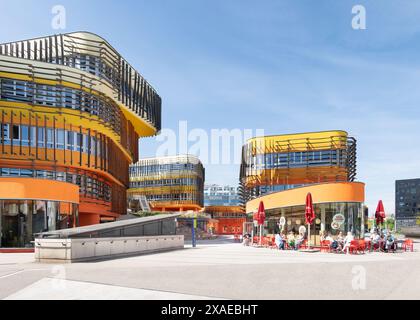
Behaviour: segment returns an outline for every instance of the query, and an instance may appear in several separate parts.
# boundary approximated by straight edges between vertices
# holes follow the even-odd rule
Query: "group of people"
[[[285,250],[287,244],[289,248],[293,248],[294,250],[298,250],[304,242],[306,239],[306,234],[302,232],[301,232],[297,235],[292,231],[289,232],[287,236],[285,235],[284,231],[281,231],[275,235],[275,243],[278,249],[283,250]]]
[[[373,229],[368,237],[364,238],[371,243],[372,248],[379,248],[387,252],[395,248],[396,239],[392,233],[388,229],[381,230],[377,229]],[[338,252],[348,253],[352,242],[355,239],[352,232],[348,232],[346,236],[340,231],[337,236],[333,237],[330,232],[322,231],[320,237],[321,242],[328,241],[331,249]],[[307,238],[306,233],[301,232],[297,234],[293,231],[291,231],[286,235],[284,231],[279,231],[275,236],[275,245],[280,250],[285,250],[286,246],[291,249],[298,250]],[[251,235],[245,234],[243,240],[243,244],[247,246],[251,244]]]
[[[348,252],[351,245],[351,243],[354,239],[352,232],[348,232],[346,236],[344,236],[342,231],[339,232],[337,236],[334,239],[329,231],[328,233],[324,231],[322,232],[321,233],[320,238],[321,242],[328,241],[329,241],[330,245],[330,248],[334,250],[334,251],[343,252]]]
[[[396,239],[392,232],[387,229],[385,229],[381,230],[376,228],[371,230],[370,235],[369,237],[365,238],[365,240],[370,241],[373,248],[377,248],[383,250],[387,252],[391,250],[395,250],[396,243]]]

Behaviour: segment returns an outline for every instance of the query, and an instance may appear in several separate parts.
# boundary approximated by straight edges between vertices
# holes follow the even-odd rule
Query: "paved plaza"
[[[420,299],[420,244],[415,244],[415,253],[370,253],[363,255],[341,255],[325,253],[306,253],[290,251],[281,252],[271,249],[248,247],[235,243],[230,238],[217,241],[201,242],[196,249],[187,244],[183,250],[97,262],[58,265],[34,263],[33,254],[0,254],[0,299],[162,299],[177,300],[200,299],[407,299]]]

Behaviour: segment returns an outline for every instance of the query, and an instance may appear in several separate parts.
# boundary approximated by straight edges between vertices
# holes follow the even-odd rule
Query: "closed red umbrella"
[[[382,200],[380,200],[377,207],[375,214],[376,222],[377,225],[379,225],[383,223],[385,218],[386,217],[384,208]]]
[[[260,247],[262,244],[262,231],[264,223],[266,217],[265,213],[265,209],[263,201],[261,201],[259,205],[259,208],[257,214],[257,220],[260,227]]]
[[[311,246],[310,239],[310,228],[316,217],[315,212],[313,205],[313,202],[311,193],[308,193],[306,199],[305,219],[308,226],[308,247],[310,250],[310,244]]]
[[[259,205],[259,207],[257,215],[258,219],[258,223],[259,225],[263,225],[265,221],[266,216],[265,215],[265,210],[264,203],[261,201]]]
[[[308,193],[306,199],[306,208],[305,212],[306,224],[311,225],[315,219],[316,218],[314,209],[313,204],[313,202],[311,193]]]

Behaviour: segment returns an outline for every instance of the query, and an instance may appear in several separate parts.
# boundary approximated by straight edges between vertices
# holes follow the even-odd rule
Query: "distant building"
[[[407,180],[397,180],[396,183],[395,201],[396,219],[397,227],[409,227],[416,226],[418,221],[420,218],[420,179],[409,179]]]
[[[203,193],[205,174],[205,170],[201,162],[197,157],[190,155],[174,156],[140,159],[138,163],[130,166],[130,188],[128,191],[128,197],[131,209],[135,207],[136,198],[143,196],[147,199],[153,211],[200,211],[203,207]]]
[[[227,185],[222,186],[222,185],[213,184],[211,185],[205,185],[204,190],[204,204],[207,208],[207,206],[239,206],[239,200],[238,187],[235,187]]]
[[[212,233],[221,235],[243,234],[243,225],[247,220],[247,216],[241,207],[237,206],[209,206],[205,208],[205,213],[210,215],[212,219],[208,225],[208,229],[211,229]]]

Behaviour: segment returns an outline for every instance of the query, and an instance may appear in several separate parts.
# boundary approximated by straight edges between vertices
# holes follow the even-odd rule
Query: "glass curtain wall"
[[[323,204],[315,204],[314,208],[316,215],[315,223],[311,227],[311,236],[312,243],[319,244],[319,235],[322,230],[331,233],[332,236],[336,236],[341,231],[345,237],[347,232],[351,232],[357,238],[363,237],[364,229],[363,212],[361,203],[327,203]],[[282,230],[286,233],[291,231],[298,234],[302,226],[306,229],[305,218],[305,205],[267,210],[267,221],[264,230],[265,235],[278,233],[281,228],[279,221],[282,216],[286,218],[286,223]]]
[[[78,205],[64,202],[34,200],[0,200],[0,231],[1,235],[0,242],[0,247],[11,247],[15,248],[22,247],[33,247],[34,234],[42,232],[51,231],[75,227],[79,226],[78,219]]]

